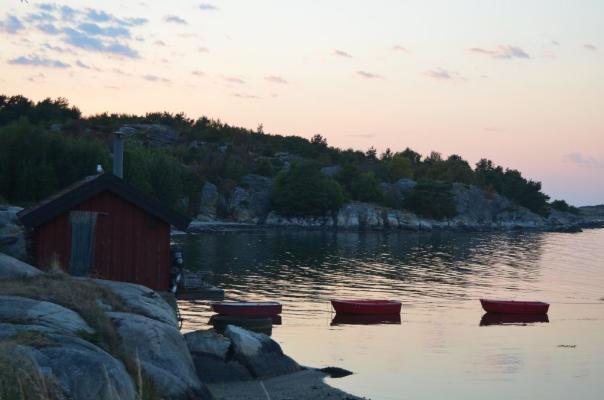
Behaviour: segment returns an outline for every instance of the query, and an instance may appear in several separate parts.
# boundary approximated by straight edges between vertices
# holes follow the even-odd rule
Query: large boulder
[[[40,274],[43,272],[36,268],[15,258],[14,258],[0,252],[0,279],[18,278],[35,276]]]
[[[235,221],[240,222],[258,223],[260,220],[264,219],[270,210],[270,200],[272,189],[272,179],[264,176],[253,174],[248,174],[241,179],[242,185],[234,188],[224,197],[222,206],[226,214]]]
[[[229,325],[225,331],[225,335],[231,340],[233,355],[233,359],[239,362],[247,368],[255,378],[263,378],[291,373],[301,370],[301,367],[292,359],[284,354],[280,346],[268,336],[260,333],[251,332],[237,326]]]
[[[173,307],[168,304],[161,295],[149,288],[144,286],[132,283],[95,279],[94,282],[99,285],[109,289],[118,295],[123,302],[125,307],[130,311],[168,324],[174,327],[178,327],[178,322],[176,314]]]
[[[143,372],[154,384],[154,388],[159,397],[163,399],[198,399],[211,398],[199,380],[190,354],[185,341],[179,330],[175,326],[137,314],[111,312],[108,313],[117,331],[120,350],[129,357],[140,360],[140,365]]]
[[[218,358],[226,361],[226,359],[231,343],[230,339],[212,330],[200,330],[187,333],[184,336],[188,347],[191,353],[199,355],[201,354],[210,355]]]
[[[248,380],[252,379],[252,375],[242,364],[235,360],[230,359],[230,353],[231,341],[226,337],[218,333],[214,330],[201,330],[187,333],[184,336],[192,356],[197,373],[201,381],[205,383],[227,382],[232,381]]]
[[[80,315],[69,309],[53,303],[16,296],[0,296],[0,322],[17,323],[33,325],[39,325],[51,329],[52,331],[69,334],[78,334],[83,332],[91,334],[95,331],[84,321]]]
[[[157,124],[127,124],[120,127],[118,131],[124,134],[136,136],[145,143],[153,147],[162,147],[175,144],[178,140],[178,132],[175,130],[165,125]]]
[[[137,399],[136,389],[130,376],[122,363],[98,347],[76,336],[53,333],[43,326],[37,325],[12,324],[0,323],[0,337],[2,348],[2,355],[8,359],[1,362],[6,369],[9,363],[22,376],[38,377],[35,381],[47,391],[52,391],[58,398],[111,400],[116,399]],[[52,389],[55,383],[60,389],[61,394]]]
[[[273,186],[273,182],[271,178],[264,176],[252,174],[248,174],[242,178],[242,182],[247,188],[249,195],[247,200],[249,212],[254,222],[257,222],[257,220],[266,216],[270,210],[270,202]]]
[[[495,193],[489,193],[475,186],[458,183],[454,183],[451,189],[458,214],[459,220],[463,220],[465,224],[487,225],[498,221],[499,215],[512,208],[512,203],[506,198]]]

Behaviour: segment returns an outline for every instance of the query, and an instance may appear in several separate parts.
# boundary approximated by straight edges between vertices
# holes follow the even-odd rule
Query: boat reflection
[[[366,325],[389,324],[401,324],[401,318],[400,314],[386,315],[362,315],[340,314],[336,314],[331,323],[332,326],[343,325]]]
[[[509,314],[489,313],[485,313],[482,317],[479,326],[500,325],[525,325],[533,323],[549,323],[549,319],[547,314],[526,315],[524,314]]]
[[[230,316],[218,314],[214,314],[210,318],[208,322],[218,333],[223,333],[227,325],[234,325],[252,331],[265,334],[271,337],[273,324],[281,324],[281,316],[271,317],[259,317],[261,318],[248,317]]]

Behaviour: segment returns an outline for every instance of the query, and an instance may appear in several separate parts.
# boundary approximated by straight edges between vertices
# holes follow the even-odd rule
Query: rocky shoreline
[[[303,367],[283,353],[280,345],[267,336],[229,325],[222,336],[212,329],[181,334],[176,311],[160,294],[140,285],[87,278],[77,278],[58,272],[46,273],[0,252],[0,386],[0,398],[57,399],[200,399],[312,399],[316,398],[353,399],[358,398],[326,385],[322,380],[328,375],[316,369]]]
[[[604,227],[604,218],[593,218],[552,209],[547,217],[538,215],[523,207],[515,205],[508,199],[495,193],[487,193],[482,189],[475,186],[457,183],[453,184],[451,189],[457,213],[456,217],[444,220],[437,220],[425,218],[408,211],[387,207],[372,203],[350,202],[332,214],[320,217],[301,217],[293,218],[280,215],[271,209],[270,201],[272,186],[271,178],[249,174],[242,179],[244,186],[238,186],[225,192],[210,182],[205,182],[200,195],[200,205],[197,216],[188,230],[192,232],[203,232],[276,228],[314,229],[431,231],[436,230],[478,232],[524,230],[578,232],[583,228]],[[416,183],[409,179],[402,179],[393,184],[381,183],[381,190],[400,203]]]

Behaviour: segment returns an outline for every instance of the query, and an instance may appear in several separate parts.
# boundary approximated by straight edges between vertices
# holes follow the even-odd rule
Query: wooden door
[[[98,213],[87,211],[71,211],[69,216],[71,227],[71,249],[69,269],[69,273],[76,276],[85,276],[89,274],[94,264],[95,242],[95,232]]]

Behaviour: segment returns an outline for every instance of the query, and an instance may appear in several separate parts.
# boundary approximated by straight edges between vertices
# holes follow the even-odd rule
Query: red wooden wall
[[[90,276],[113,280],[138,283],[156,290],[165,291],[169,286],[170,256],[170,225],[154,217],[133,204],[110,192],[103,192],[73,208],[73,210],[88,211],[103,213],[97,217],[95,242],[94,265]],[[71,225],[69,221],[69,212],[65,212],[36,228],[33,233],[33,248],[37,265],[42,269],[48,269],[53,259],[57,259],[63,269],[68,270],[71,251]]]

